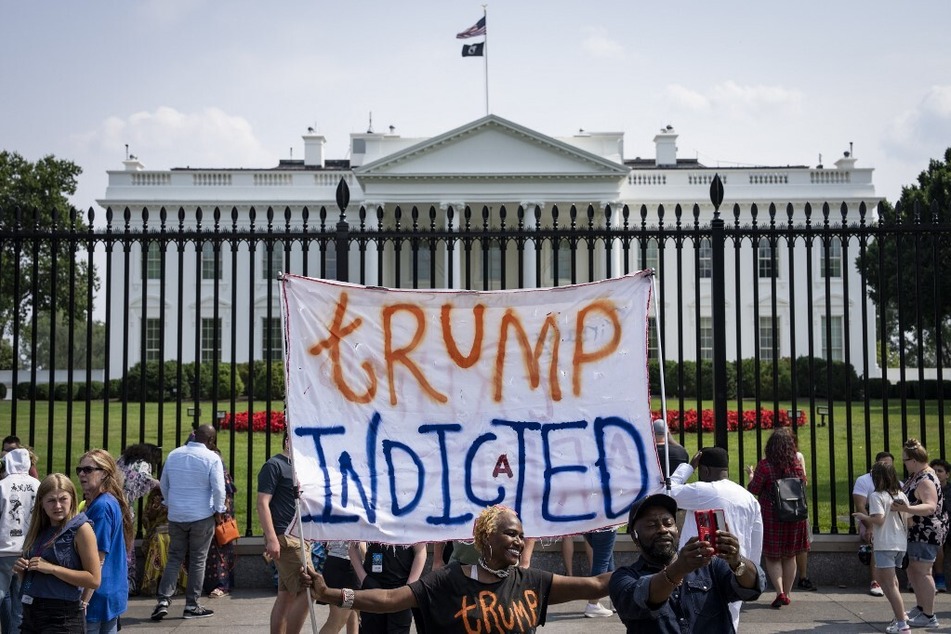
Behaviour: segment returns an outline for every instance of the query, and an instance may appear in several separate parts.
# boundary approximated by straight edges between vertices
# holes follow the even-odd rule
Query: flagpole
[[[487,22],[487,5],[483,4],[484,15],[483,19],[485,20],[484,24],[486,24],[484,44],[484,82],[485,94],[486,116],[488,116],[490,111],[489,106],[489,95],[488,72],[488,58],[489,48],[487,44],[488,37]]]

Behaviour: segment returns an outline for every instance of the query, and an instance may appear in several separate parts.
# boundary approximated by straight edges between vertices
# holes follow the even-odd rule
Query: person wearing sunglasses
[[[113,457],[104,449],[92,449],[80,458],[76,471],[86,503],[84,513],[91,520],[96,537],[99,559],[101,563],[101,584],[95,592],[91,589],[84,590],[82,600],[86,609],[86,633],[114,633],[118,631],[118,618],[126,611],[128,595],[128,574],[126,553],[134,538],[132,514],[125,497],[121,475]]]

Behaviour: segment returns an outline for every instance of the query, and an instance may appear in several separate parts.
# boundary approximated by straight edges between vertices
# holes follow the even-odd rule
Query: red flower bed
[[[757,425],[757,413],[759,417],[759,428],[764,429],[771,429],[775,427],[790,427],[793,423],[793,419],[789,414],[789,410],[779,410],[778,419],[774,414],[773,410],[762,409],[758,412],[751,410],[743,411],[742,419],[736,410],[727,411],[727,426],[729,431],[736,431],[742,424],[742,429],[747,430],[755,429]],[[690,432],[697,431],[698,424],[704,432],[714,432],[714,414],[712,409],[706,409],[699,413],[694,408],[683,412],[682,418],[685,431]],[[679,431],[681,426],[681,412],[677,410],[667,410],[667,417],[668,428],[671,432]],[[804,416],[795,421],[798,427],[806,424]],[[654,420],[662,418],[660,410],[652,412]]]
[[[250,418],[250,425],[251,431],[258,432],[265,432],[270,428],[271,433],[282,433],[285,429],[285,417],[283,411],[272,411],[269,419],[266,411],[257,411]],[[225,429],[240,432],[249,430],[249,416],[248,412],[240,412],[233,415],[227,413],[220,425],[221,429]]]

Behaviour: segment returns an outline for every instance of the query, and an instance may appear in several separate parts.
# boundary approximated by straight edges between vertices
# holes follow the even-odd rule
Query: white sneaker
[[[585,617],[607,617],[613,615],[613,611],[610,609],[603,606],[599,603],[587,603],[584,614]]]
[[[884,591],[876,581],[872,581],[870,586],[869,593],[870,595],[879,597],[884,596]]]
[[[906,632],[910,632],[911,630],[910,626],[906,622],[902,621],[899,625],[899,622],[893,620],[885,629],[886,634],[900,634]]]
[[[938,628],[940,625],[935,614],[928,618],[924,613],[919,613],[914,618],[910,618],[907,622],[909,626],[916,628]]]

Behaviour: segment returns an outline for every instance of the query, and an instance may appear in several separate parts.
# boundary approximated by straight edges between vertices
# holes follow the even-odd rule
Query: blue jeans
[[[616,531],[612,529],[610,530],[587,532],[585,538],[591,546],[593,551],[592,562],[591,577],[603,573],[615,570],[614,553],[614,548],[616,537]]]
[[[118,631],[118,617],[117,617],[109,621],[96,622],[88,621],[86,623],[86,634],[116,634]]]
[[[3,634],[19,632],[22,616],[22,609],[20,585],[19,577],[13,571],[13,566],[17,559],[17,555],[10,557],[0,557],[0,630]]]

